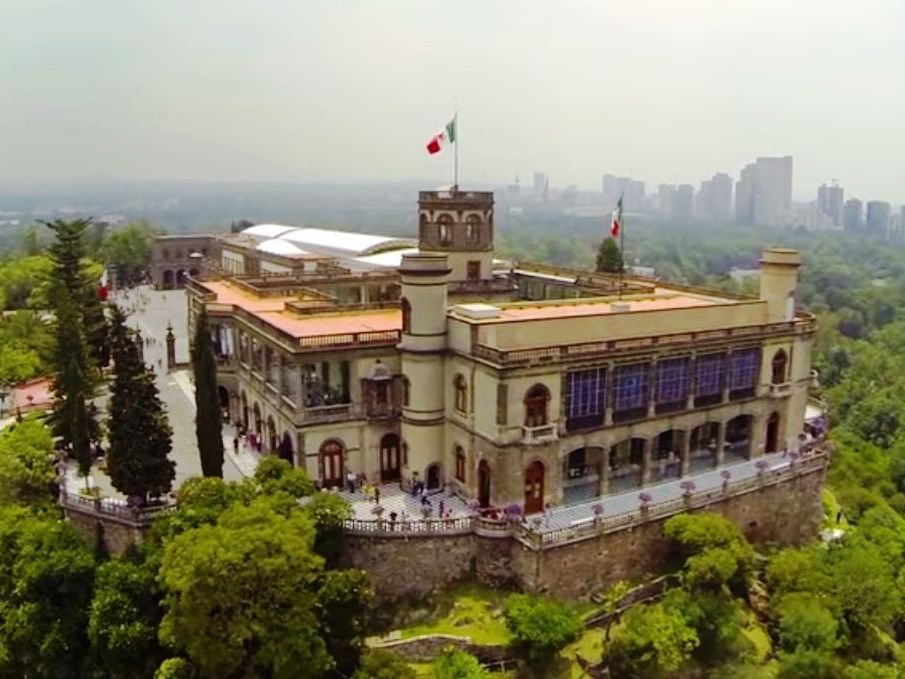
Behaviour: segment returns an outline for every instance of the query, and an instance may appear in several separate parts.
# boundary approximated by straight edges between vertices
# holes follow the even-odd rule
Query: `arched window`
[[[402,332],[408,335],[411,331],[411,306],[408,300],[404,296],[401,300],[402,324]]]
[[[466,456],[464,450],[459,446],[455,446],[455,478],[459,481],[464,483],[466,480]]]
[[[403,406],[410,406],[410,391],[411,385],[409,379],[406,377],[402,377],[402,394]]]
[[[786,382],[787,362],[787,354],[783,349],[779,349],[774,355],[772,362],[772,384],[781,384]]]
[[[438,234],[440,245],[451,245],[453,240],[452,235],[452,218],[448,215],[441,215],[438,220]]]
[[[550,398],[549,390],[543,384],[536,384],[528,390],[524,399],[525,413],[524,425],[527,427],[537,427],[546,425],[548,422],[548,405]]]
[[[468,386],[466,380],[461,374],[457,374],[453,383],[455,395],[454,405],[456,410],[463,414],[468,411]]]
[[[476,215],[470,215],[466,221],[466,239],[469,244],[477,244],[480,240],[480,218]]]

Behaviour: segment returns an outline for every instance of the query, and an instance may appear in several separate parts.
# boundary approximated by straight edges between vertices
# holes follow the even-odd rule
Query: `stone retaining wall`
[[[343,565],[362,568],[371,575],[378,601],[423,597],[470,577],[497,587],[511,587],[569,599],[585,599],[620,580],[632,578],[656,569],[668,555],[670,545],[662,530],[663,523],[674,513],[645,519],[571,541],[547,544],[541,548],[505,534],[495,537],[473,534],[448,536],[436,535],[416,537],[347,536]],[[794,476],[714,499],[705,507],[690,510],[717,512],[736,522],[753,543],[801,544],[818,536],[822,515],[820,498],[826,466],[812,464]]]

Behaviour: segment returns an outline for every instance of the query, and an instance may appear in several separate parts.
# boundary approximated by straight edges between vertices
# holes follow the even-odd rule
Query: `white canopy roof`
[[[271,224],[263,224],[246,228],[242,233],[257,238],[264,238],[282,241],[294,246],[303,252],[334,257],[356,258],[372,255],[386,251],[412,248],[417,245],[415,240],[326,229],[304,227],[300,228]]]
[[[255,247],[259,251],[285,257],[300,258],[311,254],[290,242],[276,238],[263,241]]]

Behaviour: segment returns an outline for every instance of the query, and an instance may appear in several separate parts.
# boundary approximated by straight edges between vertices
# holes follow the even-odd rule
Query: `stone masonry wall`
[[[562,598],[583,599],[616,582],[656,568],[668,556],[669,544],[662,531],[663,524],[669,517],[660,516],[647,522],[539,551],[534,551],[524,547],[514,552],[513,567],[520,588]],[[753,543],[799,544],[817,536],[821,518],[820,491],[823,484],[824,469],[818,469],[813,472],[716,502],[699,511],[710,511],[721,514],[737,523]]]
[[[579,599],[586,598],[619,580],[654,570],[667,556],[669,545],[661,529],[668,516],[659,516],[648,521],[537,551],[510,537],[489,537],[473,534],[448,536],[404,537],[347,536],[343,566],[362,568],[371,575],[378,601],[422,597],[471,577],[496,587],[514,587],[562,598]],[[736,522],[753,543],[799,544],[817,537],[822,514],[820,497],[826,467],[817,467],[799,476],[716,501],[699,511],[717,512]]]

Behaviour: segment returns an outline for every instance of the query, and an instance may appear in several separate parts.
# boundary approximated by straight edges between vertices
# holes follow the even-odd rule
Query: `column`
[[[686,409],[691,411],[694,407],[694,402],[696,386],[696,355],[693,354],[689,362],[689,370],[688,393],[686,399]]]
[[[653,445],[653,438],[645,438],[642,456],[642,465],[641,480],[642,486],[650,484],[651,466],[651,453]]]
[[[650,363],[649,369],[648,384],[649,388],[648,409],[647,417],[654,417],[656,414],[656,391],[657,369],[657,361],[655,360]]]
[[[721,421],[717,423],[717,433],[716,466],[718,467],[724,464],[725,429],[725,423]]]
[[[611,446],[604,446],[603,449],[601,467],[598,480],[598,487],[597,492],[598,496],[607,494],[609,489],[609,480],[610,460]]]
[[[722,367],[722,377],[723,385],[722,383],[721,403],[727,403],[729,400],[729,367],[731,363],[732,351],[731,349],[727,351],[724,364]]]
[[[690,469],[690,430],[684,430],[682,433],[682,438],[680,446],[681,468],[681,476],[683,477],[688,476]]]
[[[765,421],[764,417],[759,415],[753,415],[751,419],[750,442],[750,447],[749,458],[754,459],[764,455],[766,442]]]

